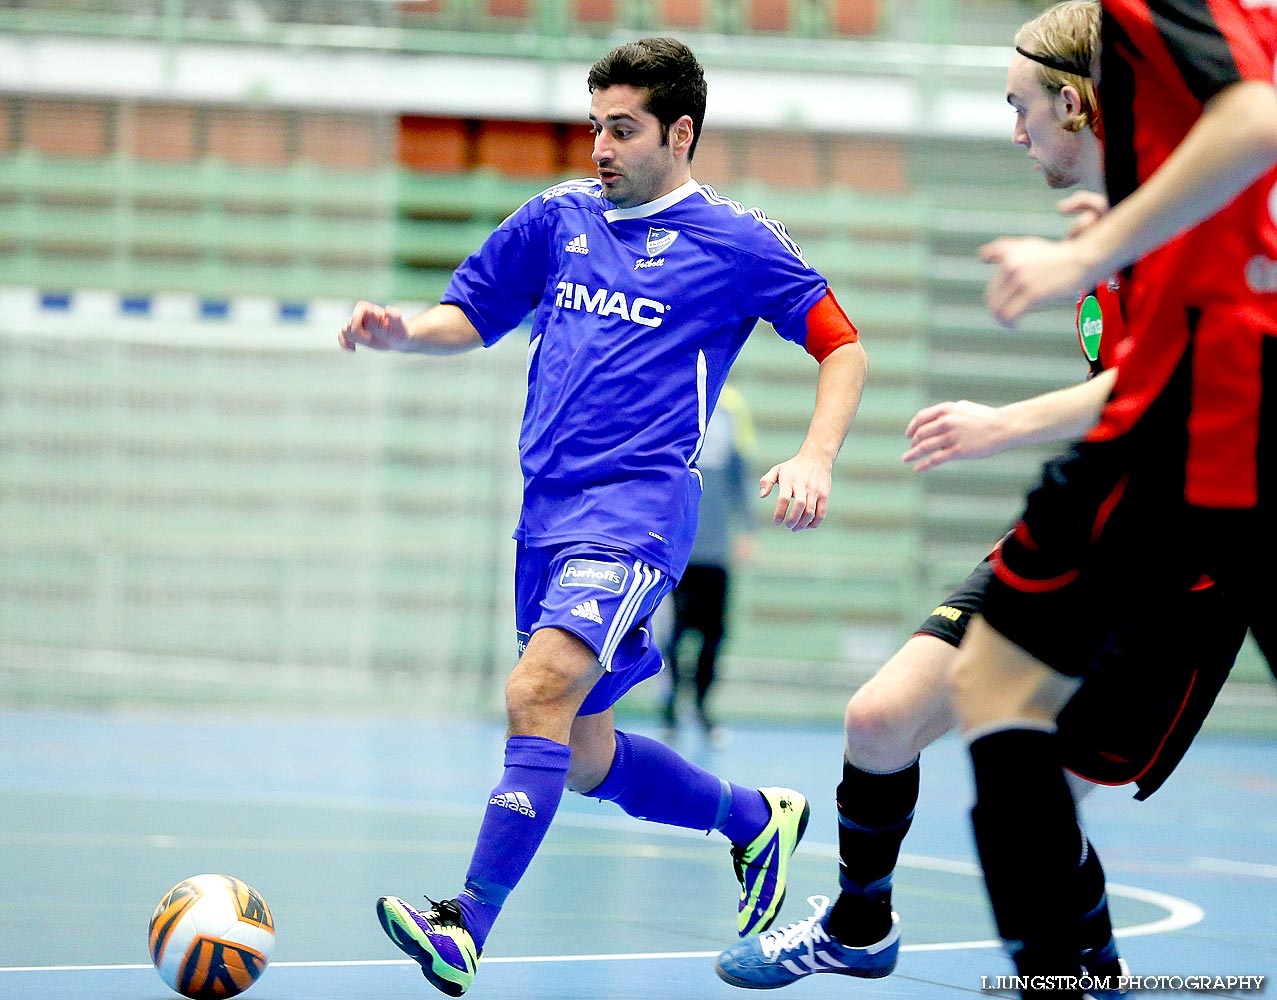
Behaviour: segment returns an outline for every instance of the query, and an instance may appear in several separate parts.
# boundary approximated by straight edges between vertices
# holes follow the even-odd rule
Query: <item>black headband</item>
[[[1089,66],[1069,62],[1063,59],[1052,56],[1032,53],[1017,45],[1015,49],[1018,53],[1026,58],[1055,70],[1088,79],[1091,75]]]

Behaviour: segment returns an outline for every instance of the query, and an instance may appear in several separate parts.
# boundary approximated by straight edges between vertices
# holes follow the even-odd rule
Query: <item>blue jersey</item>
[[[767,319],[788,340],[805,345],[807,311],[825,295],[828,282],[805,262],[783,226],[692,181],[651,203],[620,210],[604,199],[597,179],[560,184],[531,199],[506,220],[456,271],[442,300],[462,308],[489,347],[534,312],[528,358],[528,394],[519,443],[525,486],[522,511],[515,537],[534,547],[590,540],[618,546],[677,577],[685,567],[695,531],[701,485],[696,464],[707,423],[732,364],[759,318]]]

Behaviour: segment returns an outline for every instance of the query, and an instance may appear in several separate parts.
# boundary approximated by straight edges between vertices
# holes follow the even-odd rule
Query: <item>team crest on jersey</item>
[[[1095,295],[1087,295],[1080,305],[1077,318],[1077,327],[1080,343],[1087,359],[1093,362],[1099,359],[1099,352],[1103,331],[1103,320],[1102,309]]]
[[[655,258],[669,248],[678,237],[680,231],[661,228],[650,227],[646,242],[647,256],[651,258]]]

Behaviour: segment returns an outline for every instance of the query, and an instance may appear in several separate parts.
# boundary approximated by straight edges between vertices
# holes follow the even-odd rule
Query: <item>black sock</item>
[[[979,737],[969,747],[975,773],[976,801],[972,816],[976,842],[997,926],[1021,975],[1032,976],[1080,975],[1080,915],[1078,911],[1078,865],[1083,841],[1072,797],[1060,765],[1056,734],[1040,729],[1008,728]],[[1080,995],[1075,991],[1054,991],[1055,996]]]
[[[1084,855],[1078,868],[1077,884],[1081,918],[1081,960],[1088,973],[1096,977],[1115,976],[1122,974],[1108,906],[1105,875],[1099,858],[1089,840],[1084,840],[1083,849]]]
[[[840,875],[841,893],[830,914],[829,933],[845,944],[856,946],[873,944],[883,939],[891,930],[891,882],[902,842],[911,825],[919,790],[919,766],[917,760],[900,771],[885,773],[866,772],[844,761],[843,778],[837,790],[839,823]]]

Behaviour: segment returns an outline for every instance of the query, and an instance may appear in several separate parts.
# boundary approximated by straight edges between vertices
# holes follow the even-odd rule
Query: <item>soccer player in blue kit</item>
[[[516,538],[516,622],[521,654],[505,686],[508,721],[504,774],[490,796],[462,891],[421,911],[395,896],[379,899],[377,912],[387,934],[443,993],[458,997],[470,987],[489,932],[506,898],[529,866],[566,788],[616,804],[636,818],[725,835],[741,885],[737,931],[744,938],[773,923],[785,894],[788,861],[806,825],[809,805],[792,789],[745,789],[703,770],[653,739],[615,730],[612,706],[631,686],[661,670],[661,658],[646,623],[688,562],[701,488],[696,462],[707,423],[734,360],[760,317],[819,362],[813,417],[796,456],[771,468],[760,482],[760,498],[777,493],[774,521],[795,531],[817,528],[825,517],[835,460],[859,401],[867,366],[857,331],[782,225],[695,182],[690,167],[704,116],[706,88],[702,69],[686,45],[659,37],[621,45],[593,66],[588,76],[597,178],[560,183],[523,204],[456,271],[439,305],[407,320],[394,310],[360,302],[338,337],[341,347],[445,353],[492,345],[532,313],[526,406],[519,443],[525,486]]]

